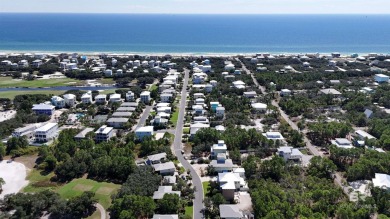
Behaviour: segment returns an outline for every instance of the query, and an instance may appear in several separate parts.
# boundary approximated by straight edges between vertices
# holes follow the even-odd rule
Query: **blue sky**
[[[0,12],[25,12],[78,13],[150,13],[189,14],[390,14],[390,0],[0,0],[1,4],[0,8]]]

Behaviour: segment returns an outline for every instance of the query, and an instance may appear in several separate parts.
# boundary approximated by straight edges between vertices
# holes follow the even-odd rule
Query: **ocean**
[[[314,52],[327,53],[331,52],[352,53],[390,53],[390,15],[162,15],[140,14],[42,14],[0,13],[0,51],[4,52],[11,51],[81,52],[155,53],[174,53],[207,54],[221,53],[228,54],[267,52],[276,53],[297,53]]]

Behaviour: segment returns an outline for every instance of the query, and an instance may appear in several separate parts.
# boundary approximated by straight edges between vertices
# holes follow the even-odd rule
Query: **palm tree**
[[[2,193],[3,189],[2,187],[5,183],[4,179],[0,177],[0,195]]]

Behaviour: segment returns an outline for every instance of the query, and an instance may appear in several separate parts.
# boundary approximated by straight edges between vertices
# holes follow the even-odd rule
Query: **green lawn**
[[[183,134],[190,134],[190,128],[188,127],[184,127],[183,130]]]
[[[149,89],[149,91],[153,91],[159,88],[158,87],[156,84],[152,84],[152,85]]]
[[[176,126],[178,118],[179,113],[179,109],[175,109],[177,110],[173,113],[171,118],[170,119],[170,120],[174,126]]]
[[[75,179],[61,187],[61,188],[57,190],[61,197],[66,198],[66,199],[81,195],[84,191],[90,191],[95,192],[95,196],[98,200],[98,201],[103,207],[107,208],[110,206],[111,202],[111,195],[115,193],[120,187],[120,185],[111,183],[103,182],[98,182],[93,180],[80,178],[79,179]]]
[[[187,215],[191,217],[192,219],[193,217],[193,206],[186,206],[185,209],[185,215]]]
[[[42,79],[30,81],[17,79],[12,79],[12,77],[1,77],[0,80],[0,88],[13,87],[32,87],[30,88],[37,87],[54,87],[58,86],[77,85],[84,84],[84,82],[82,81],[69,78],[51,79]]]
[[[47,175],[42,175],[40,170],[34,169],[28,174],[27,179],[29,182],[29,183],[23,190],[23,192],[37,192],[49,189],[52,190],[56,190],[59,186],[57,183],[53,182],[50,181],[50,178],[54,176],[54,173],[53,172]]]
[[[65,90],[35,90],[33,91],[0,91],[0,96],[3,98],[7,98],[14,99],[15,96],[25,94],[39,94],[56,95],[60,95],[66,92]]]
[[[206,195],[208,192],[208,190],[210,182],[208,181],[204,182],[202,182],[203,188],[204,197],[206,197]]]

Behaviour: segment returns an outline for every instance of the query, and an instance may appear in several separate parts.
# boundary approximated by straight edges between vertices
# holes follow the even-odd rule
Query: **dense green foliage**
[[[95,193],[89,192],[85,192],[80,196],[75,197],[68,200],[61,199],[59,195],[51,191],[45,191],[32,194],[22,193],[7,195],[0,203],[0,218],[30,218],[32,219],[39,218],[45,214],[50,215],[50,218],[80,218],[90,216],[95,210],[95,206],[96,200],[93,198]],[[11,215],[6,215],[11,211],[16,211]]]

